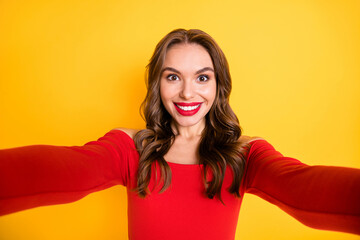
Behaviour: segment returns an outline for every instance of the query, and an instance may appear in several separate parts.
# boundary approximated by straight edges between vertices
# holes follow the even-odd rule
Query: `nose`
[[[180,97],[186,100],[193,98],[194,94],[194,86],[193,86],[191,81],[184,80],[182,84],[182,88],[180,92]]]

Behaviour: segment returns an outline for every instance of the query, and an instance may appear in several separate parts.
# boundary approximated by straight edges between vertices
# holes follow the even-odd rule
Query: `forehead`
[[[170,47],[167,51],[164,61],[164,67],[168,67],[181,68],[178,70],[185,69],[195,69],[197,70],[201,68],[208,67],[213,67],[212,59],[206,49],[202,46],[198,44],[194,43],[184,43],[180,44],[176,44]]]

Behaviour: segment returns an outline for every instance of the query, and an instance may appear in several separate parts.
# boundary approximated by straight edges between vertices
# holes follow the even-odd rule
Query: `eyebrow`
[[[180,71],[174,68],[170,67],[166,67],[161,70],[161,74],[165,71],[167,70],[170,71],[180,74],[181,74]],[[213,68],[209,67],[205,67],[201,69],[196,72],[196,74],[199,74],[207,71],[211,71],[214,72]]]

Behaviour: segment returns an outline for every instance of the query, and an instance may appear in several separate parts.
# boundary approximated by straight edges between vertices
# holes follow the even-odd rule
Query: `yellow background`
[[[96,139],[115,127],[143,128],[144,124],[138,113],[138,108],[145,95],[144,70],[157,42],[168,32],[176,28],[200,28],[214,37],[222,48],[228,58],[233,79],[232,105],[239,118],[245,134],[264,137],[286,156],[297,158],[306,163],[360,167],[360,1],[281,1],[195,0],[114,1],[64,0],[48,1],[9,1],[0,1],[0,148],[34,144],[77,145]],[[92,194],[75,203],[32,209],[0,218],[0,240],[47,239],[127,239],[126,194],[124,187],[117,186],[104,191]],[[304,226],[274,206],[259,198],[248,194],[244,198],[235,239],[360,239],[356,235],[315,230]]]

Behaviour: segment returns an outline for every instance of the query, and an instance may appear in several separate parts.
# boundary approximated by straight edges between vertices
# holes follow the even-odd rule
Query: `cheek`
[[[164,101],[167,97],[167,93],[166,84],[162,83],[164,82],[162,80],[160,83],[160,96],[162,101]]]
[[[160,95],[165,98],[171,98],[177,95],[179,90],[179,88],[178,84],[173,83],[169,83],[165,81],[162,81],[160,84]]]
[[[173,97],[173,90],[171,86],[172,85],[170,85],[166,83],[162,83],[161,81],[160,88],[160,95],[163,105],[165,106],[167,105],[169,100]]]
[[[214,85],[207,86],[207,88],[202,89],[201,94],[206,100],[212,103],[214,100],[216,96],[216,84],[212,84]]]

